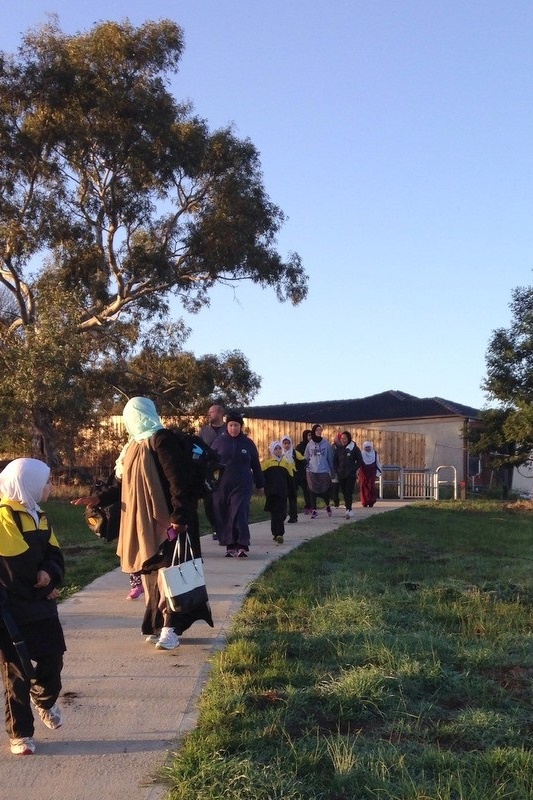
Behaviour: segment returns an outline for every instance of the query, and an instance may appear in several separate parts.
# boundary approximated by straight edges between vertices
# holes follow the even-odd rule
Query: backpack
[[[89,529],[93,534],[107,542],[115,541],[119,536],[121,505],[121,501],[118,500],[110,504],[103,506],[99,505],[94,507],[85,507],[84,514],[85,521]],[[114,483],[114,475],[112,474],[106,481],[97,481],[93,486],[91,490],[91,494],[98,494],[102,492]]]
[[[178,429],[171,429],[187,459],[190,465],[188,490],[195,498],[201,498],[214,492],[218,487],[224,471],[224,466],[220,461],[217,453],[197,435],[185,433]]]

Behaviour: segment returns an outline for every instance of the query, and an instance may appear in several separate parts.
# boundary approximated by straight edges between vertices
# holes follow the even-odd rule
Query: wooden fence
[[[426,457],[425,449],[426,443],[424,434],[387,431],[368,428],[360,428],[348,425],[341,426],[323,425],[323,437],[332,443],[338,433],[348,429],[354,442],[361,448],[364,441],[372,441],[375,449],[378,453],[382,464],[399,466],[403,468],[419,468],[425,465]],[[301,440],[303,430],[310,429],[314,423],[307,423],[251,419],[245,419],[245,431],[257,445],[261,459],[268,455],[269,444],[275,440],[279,440],[286,435],[290,436],[294,445],[298,444]]]
[[[382,464],[393,465],[405,468],[422,468],[425,464],[426,459],[425,452],[426,440],[425,434],[388,431],[371,428],[360,428],[348,425],[339,426],[323,425],[323,436],[332,443],[339,431],[348,430],[356,444],[361,448],[364,440],[370,440],[379,454]],[[113,468],[115,460],[127,438],[121,416],[113,416],[101,422],[99,426],[80,433],[76,449],[76,464],[85,466],[96,474],[110,472]],[[285,435],[290,436],[294,445],[300,443],[303,429],[310,429],[314,423],[264,420],[254,419],[245,419],[244,430],[256,444],[261,459],[268,457],[269,445],[273,440],[279,440]],[[163,422],[167,425],[177,424],[177,420],[164,417]],[[195,429],[201,428],[202,421],[196,421]]]

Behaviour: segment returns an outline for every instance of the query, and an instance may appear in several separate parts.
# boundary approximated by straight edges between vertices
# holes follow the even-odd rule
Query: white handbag
[[[207,602],[208,598],[205,581],[202,558],[193,558],[191,543],[187,532],[186,537],[184,559],[181,558],[180,545],[180,535],[177,536],[171,566],[161,569],[163,586],[167,605],[172,611],[186,613]]]

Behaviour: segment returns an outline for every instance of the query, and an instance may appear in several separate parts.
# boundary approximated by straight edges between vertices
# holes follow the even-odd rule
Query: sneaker
[[[142,585],[138,585],[138,586],[133,587],[130,591],[127,596],[127,599],[134,600],[138,599],[144,592],[143,586]]]
[[[351,510],[346,510],[346,512],[344,516],[345,520],[346,518],[347,520],[352,518],[353,514]]]
[[[274,541],[279,544],[283,544],[284,541],[284,537],[280,535],[274,537]]]
[[[231,549],[226,551],[225,556],[227,558],[232,558],[237,556],[237,551],[233,549]]]
[[[15,755],[29,755],[35,753],[35,740],[31,737],[23,737],[17,738],[10,739],[10,745],[11,753]]]
[[[171,650],[177,648],[180,644],[179,637],[175,632],[173,628],[167,627],[163,627],[159,638],[155,646],[159,650]]]
[[[248,553],[242,548],[238,550],[238,551],[236,554],[237,557],[242,558],[246,558],[248,557]]]
[[[145,642],[151,644],[155,644],[159,641],[160,635],[161,634],[153,634],[146,636],[145,641]]]
[[[327,506],[326,510],[328,518],[332,516],[332,510],[330,506]]]
[[[296,523],[298,522],[297,518],[289,518],[286,522],[291,524]]]
[[[54,730],[62,726],[62,715],[61,710],[56,702],[50,709],[46,709],[38,705],[30,695],[31,702],[35,707],[43,724],[47,726],[49,729]]]
[[[218,536],[217,532],[213,531],[212,534],[212,540],[217,541],[218,541]]]
[[[315,519],[318,518],[318,512],[315,510],[313,510],[311,514],[311,519]]]

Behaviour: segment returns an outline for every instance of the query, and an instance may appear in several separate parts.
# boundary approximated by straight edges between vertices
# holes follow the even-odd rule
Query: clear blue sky
[[[184,28],[186,48],[179,73],[172,80],[172,91],[178,99],[191,99],[196,112],[216,128],[232,122],[239,136],[249,137],[260,151],[266,191],[289,217],[278,240],[280,253],[299,252],[310,278],[309,298],[298,308],[278,303],[273,294],[252,286],[214,291],[210,308],[186,320],[194,330],[185,347],[198,354],[240,348],[263,383],[255,404],[358,398],[394,388],[422,397],[436,396],[482,408],[488,402],[479,385],[485,376],[485,353],[493,329],[509,326],[512,289],[530,284],[533,259],[533,3],[529,0],[299,0],[271,0],[267,3],[244,0],[105,0],[82,4],[64,0],[19,0],[1,22],[0,50],[15,51],[25,30],[46,21],[46,12],[56,12],[63,32],[87,31],[96,21],[130,19],[133,24],[170,17]]]

